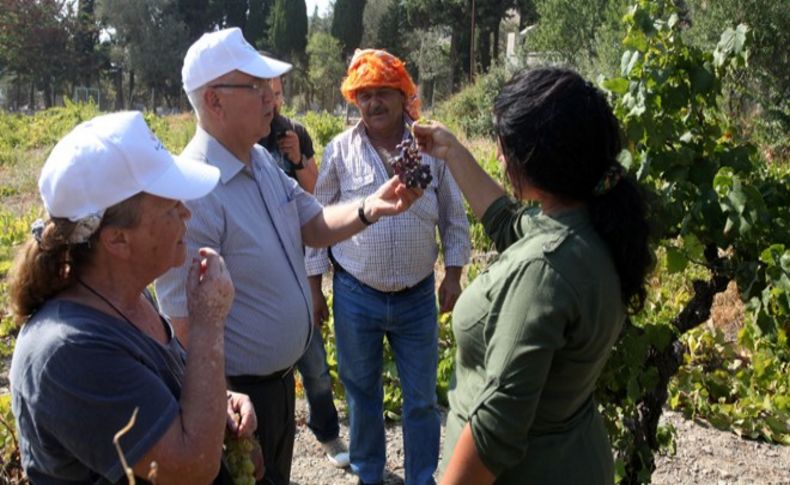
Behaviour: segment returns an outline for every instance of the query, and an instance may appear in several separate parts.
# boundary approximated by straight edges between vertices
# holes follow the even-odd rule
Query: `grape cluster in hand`
[[[254,445],[251,438],[247,437],[240,438],[226,434],[225,441],[225,460],[233,479],[234,485],[254,485],[256,482],[254,475],[254,465],[251,459],[251,455]]]
[[[400,150],[400,154],[392,163],[393,172],[398,175],[401,182],[410,188],[420,187],[424,189],[429,185],[432,180],[432,176],[430,172],[430,167],[426,164],[421,163],[421,155],[413,138],[409,138],[396,146]]]

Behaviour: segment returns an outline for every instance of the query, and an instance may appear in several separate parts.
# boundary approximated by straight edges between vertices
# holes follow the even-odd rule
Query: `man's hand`
[[[237,437],[252,437],[257,428],[257,419],[252,402],[248,396],[244,394],[228,391],[227,410],[227,427],[232,434]],[[237,423],[237,415],[240,417]]]
[[[440,285],[438,293],[440,309],[440,313],[452,311],[457,300],[461,293],[460,277],[462,271],[462,267],[446,267],[445,277]]]
[[[399,180],[397,174],[380,186],[378,190],[368,197],[365,201],[365,217],[373,223],[383,216],[396,215],[405,211],[423,194],[423,190],[418,188],[409,188]]]
[[[230,433],[238,438],[248,438],[252,441],[253,448],[250,454],[250,459],[254,466],[254,476],[256,480],[262,480],[265,472],[263,453],[261,448],[257,440],[253,435],[257,428],[257,419],[252,402],[249,397],[245,394],[227,391],[228,396],[227,417],[227,426]]]
[[[187,296],[187,304],[190,321],[190,325],[195,328],[200,325],[212,325],[223,327],[234,298],[235,290],[229,273],[221,256],[212,249],[203,247],[199,251],[200,258],[196,258],[190,268],[186,284]]]
[[[288,130],[276,140],[279,152],[284,155],[294,164],[298,164],[301,159],[301,154],[299,140],[298,136],[294,130]]]
[[[313,324],[317,327],[321,327],[324,322],[329,318],[329,311],[325,296],[322,291],[321,284],[322,275],[310,276],[309,279],[313,304],[313,313],[312,318]]]

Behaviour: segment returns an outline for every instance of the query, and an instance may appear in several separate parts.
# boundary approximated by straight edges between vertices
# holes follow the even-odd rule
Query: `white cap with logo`
[[[255,77],[267,79],[277,77],[287,72],[292,68],[290,64],[261,55],[244,38],[241,30],[237,27],[233,27],[214,32],[203,34],[187,51],[182,69],[182,79],[184,91],[189,93],[231,71],[238,70]]]
[[[219,170],[212,166],[192,161],[181,161],[173,157],[149,128],[140,112],[131,111],[102,115],[80,124],[58,142],[45,163],[39,179],[39,189],[46,209],[51,217],[60,217],[75,221],[91,216],[101,216],[106,209],[141,192],[176,200],[188,200],[202,197],[213,189],[219,178]]]

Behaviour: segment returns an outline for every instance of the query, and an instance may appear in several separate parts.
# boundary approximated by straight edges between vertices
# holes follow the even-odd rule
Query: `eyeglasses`
[[[259,95],[262,95],[265,89],[270,86],[268,83],[261,83],[239,84],[234,84],[228,83],[224,84],[215,84],[208,87],[215,88],[225,88],[234,89],[234,88],[251,90],[255,92]]]

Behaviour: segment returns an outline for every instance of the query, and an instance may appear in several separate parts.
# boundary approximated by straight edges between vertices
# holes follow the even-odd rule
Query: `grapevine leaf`
[[[684,270],[688,264],[688,260],[685,254],[675,248],[667,248],[667,252],[666,256],[667,260],[667,271],[671,274],[680,272]]]
[[[713,87],[715,83],[715,77],[706,64],[702,66],[695,66],[691,72],[691,89],[693,93],[701,94],[708,93]]]
[[[628,88],[628,81],[623,78],[613,78],[607,80],[603,82],[603,87],[608,90],[614,92],[618,94],[623,94],[627,92]]]
[[[641,56],[640,52],[637,50],[627,50],[623,55],[621,59],[621,76],[629,76],[633,69],[635,67]]]
[[[704,248],[698,237],[693,233],[688,233],[683,236],[683,246],[688,257],[693,260],[698,261],[704,261]]]

